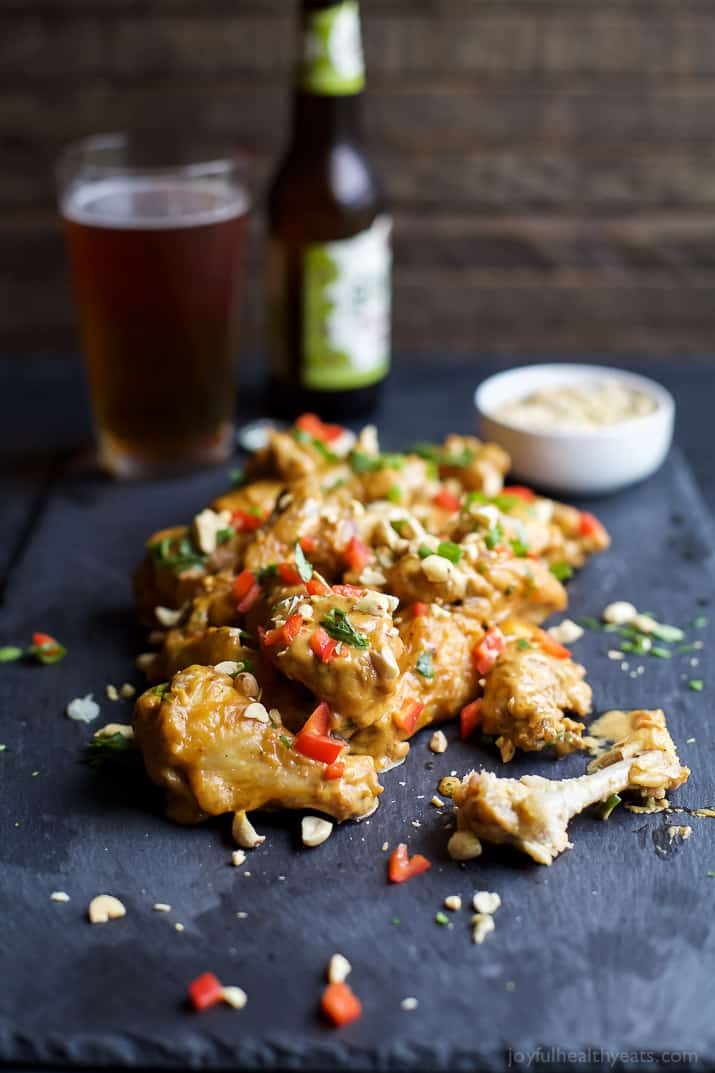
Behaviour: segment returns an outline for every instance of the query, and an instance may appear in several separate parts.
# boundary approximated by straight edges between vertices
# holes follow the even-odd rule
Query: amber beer
[[[107,468],[120,476],[144,476],[179,470],[193,464],[224,460],[232,451],[234,404],[233,372],[237,348],[239,277],[247,216],[246,192],[215,177],[188,179],[159,174],[145,176],[125,175],[76,182],[60,201],[65,222],[101,458]]]
[[[360,129],[360,112],[365,79],[358,4],[355,0],[302,0],[301,41],[295,97],[292,141],[269,192],[270,272],[270,309],[273,401],[288,413],[311,408],[327,416],[348,416],[373,407],[390,366],[391,226],[373,170],[363,147]]]

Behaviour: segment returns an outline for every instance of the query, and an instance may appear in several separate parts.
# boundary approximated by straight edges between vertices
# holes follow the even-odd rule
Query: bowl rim
[[[525,436],[540,439],[552,439],[556,441],[582,441],[590,444],[601,439],[613,439],[637,431],[645,432],[650,424],[671,420],[675,412],[675,399],[669,390],[659,382],[649,377],[613,366],[590,363],[552,362],[518,366],[493,374],[480,383],[474,394],[474,405],[481,417],[512,432]],[[554,374],[563,373],[564,382],[590,375],[617,380],[639,388],[656,402],[656,408],[651,413],[632,417],[614,424],[591,429],[578,430],[570,429],[536,429],[496,416],[493,409],[483,398],[497,385],[512,380],[517,382],[530,374],[538,376],[544,373],[551,382]],[[514,397],[519,397],[516,391]]]

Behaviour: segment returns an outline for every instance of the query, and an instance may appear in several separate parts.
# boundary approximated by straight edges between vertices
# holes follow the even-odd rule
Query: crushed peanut
[[[154,609],[154,614],[157,621],[165,628],[171,628],[177,625],[184,612],[183,608],[177,610],[158,605]]]
[[[232,835],[239,846],[244,849],[252,849],[256,848],[265,842],[265,837],[258,834],[244,811],[235,812],[232,827]]]
[[[443,807],[445,803],[438,795],[433,795],[431,799],[431,804],[436,807]]]
[[[637,614],[637,608],[632,604],[625,601],[615,601],[606,606],[603,612],[602,617],[605,622],[615,625],[625,625],[630,623]]]
[[[50,898],[51,900],[56,902],[63,903],[69,902],[70,896],[66,892],[62,891],[56,891],[51,893]]]
[[[448,742],[446,736],[443,731],[437,730],[432,735],[429,742],[429,747],[431,751],[437,754],[442,754],[448,749]]]
[[[463,861],[474,859],[482,854],[482,849],[481,843],[475,834],[470,831],[456,831],[449,840],[448,845],[448,852],[452,859]]]
[[[221,996],[223,1001],[235,1009],[241,1009],[245,1007],[247,1003],[247,997],[246,993],[242,988],[235,986],[227,986],[223,987]]]
[[[462,907],[462,898],[458,895],[451,895],[444,898],[444,907],[449,910],[454,911],[459,911]]]
[[[556,625],[548,629],[548,633],[556,640],[560,643],[566,645],[573,643],[581,638],[584,633],[584,629],[571,619],[567,618]]]
[[[157,912],[166,913],[171,911],[171,904],[158,902],[153,904],[153,910]]]
[[[88,908],[88,913],[89,919],[92,924],[103,924],[113,919],[117,919],[126,915],[126,909],[122,902],[114,896],[103,894],[92,899]]]
[[[345,981],[352,970],[351,962],[340,953],[334,953],[330,959],[327,970],[327,978],[330,983],[341,983]]]
[[[117,689],[114,685],[110,683],[105,686],[105,692],[108,699],[113,702],[119,701],[119,693]]]
[[[232,856],[231,860],[234,867],[239,867],[245,863],[246,859],[246,855],[244,851],[239,849],[232,852]]]
[[[501,899],[498,893],[483,890],[475,892],[472,901],[473,907],[477,914],[488,915],[492,915],[498,910],[501,905]]]
[[[301,834],[303,845],[310,847],[316,847],[326,841],[332,833],[334,827],[333,823],[325,819],[314,816],[304,816],[301,822]]]
[[[473,924],[472,938],[474,943],[479,944],[483,943],[488,934],[495,930],[495,925],[492,915],[477,913],[472,918],[472,926]]]
[[[126,682],[120,687],[119,694],[121,699],[128,700],[134,697],[136,693],[136,688],[130,683]]]
[[[414,997],[405,997],[401,1002],[401,1009],[407,1012],[413,1011],[417,1009],[419,1004],[417,999]]]

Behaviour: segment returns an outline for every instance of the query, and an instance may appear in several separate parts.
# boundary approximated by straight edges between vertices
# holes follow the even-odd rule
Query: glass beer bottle
[[[365,75],[357,0],[302,0],[301,31],[292,141],[269,191],[271,379],[271,405],[288,416],[309,408],[324,416],[349,418],[374,406],[390,364],[391,266],[391,219],[386,215],[376,177],[362,147],[360,113]]]

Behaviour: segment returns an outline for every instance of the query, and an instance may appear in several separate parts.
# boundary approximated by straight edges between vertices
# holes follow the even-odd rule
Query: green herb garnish
[[[531,648],[531,644],[524,638],[519,638],[516,642],[516,647],[520,650],[526,650]]]
[[[216,541],[219,545],[227,542],[233,538],[236,532],[234,528],[230,526],[216,532]]]
[[[148,692],[152,694],[163,698],[170,689],[170,682],[166,682],[157,685],[149,689]]]
[[[401,922],[400,918],[395,916],[391,920],[391,924],[395,926],[399,926]]]
[[[0,663],[4,663],[16,661],[22,658],[24,654],[24,650],[15,646],[6,646],[1,648],[0,649]]]
[[[683,630],[674,626],[655,622],[649,633],[668,644],[683,641],[685,637]]]
[[[556,579],[560,581],[564,581],[570,579],[573,575],[573,568],[566,562],[556,562],[549,565],[549,570]]]
[[[433,549],[426,545],[423,544],[418,547],[418,554],[421,559],[424,559],[437,553]]]
[[[424,651],[418,658],[415,667],[416,671],[424,678],[430,680],[434,678],[434,673],[432,653],[428,651]]]
[[[525,543],[521,540],[513,539],[509,541],[509,543],[516,558],[526,558],[530,549],[528,544]]]
[[[485,537],[485,544],[488,550],[492,550],[499,544],[502,542],[504,534],[500,523],[498,521],[488,532]]]
[[[291,750],[293,747],[293,742],[285,735],[280,735],[279,739],[286,749]]]
[[[576,619],[577,623],[585,628],[599,632],[603,629],[601,622],[595,618],[586,616]]]
[[[0,744],[0,752],[2,752],[6,750],[6,745],[4,744]]]
[[[53,640],[39,645],[30,645],[26,651],[26,654],[35,658],[41,663],[46,665],[58,663],[67,655],[67,649],[58,642]]]
[[[302,581],[306,583],[313,577],[313,568],[306,558],[299,541],[295,545],[295,562],[298,573]]]
[[[703,628],[708,625],[708,620],[707,616],[703,615],[699,615],[694,618],[689,624],[692,628],[699,629]]]
[[[398,536],[402,537],[404,533],[404,528],[408,520],[403,518],[401,519],[394,519],[390,521],[391,526]]]
[[[137,751],[133,738],[118,732],[113,734],[94,737],[87,745],[84,750],[83,761],[93,767],[98,767],[107,762],[135,755]]]
[[[715,871],[710,870],[706,872],[708,878],[715,878]]]
[[[657,646],[653,646],[649,651],[650,655],[656,658],[663,659],[669,659],[672,657],[672,653],[667,649]],[[625,648],[625,644],[621,647]]]
[[[474,460],[475,454],[473,450],[466,448],[461,451],[452,452],[438,445],[427,442],[420,442],[413,445],[411,452],[438,466],[450,466],[458,468],[463,468],[467,466]]]
[[[438,555],[448,560],[455,565],[459,564],[463,555],[463,550],[460,545],[450,541],[444,541],[439,544],[437,551]]]
[[[260,586],[266,578],[276,575],[278,570],[278,563],[271,563],[259,569],[256,574],[256,580]]]
[[[186,569],[197,566],[204,567],[208,557],[196,549],[189,537],[185,536],[175,540],[169,536],[156,543],[146,546],[155,562],[178,573]]]
[[[346,612],[333,607],[321,621],[320,624],[332,638],[358,648],[369,648],[369,642],[367,637],[355,629]]]
[[[380,460],[378,456],[373,456],[361,451],[353,450],[349,457],[349,463],[354,472],[358,474],[364,474],[378,471],[380,467]]]
[[[395,483],[387,492],[387,497],[389,501],[396,504],[402,502],[403,496],[403,490],[401,486]]]
[[[447,915],[442,911],[438,911],[435,916],[435,922],[443,927],[449,923],[449,919]]]
[[[621,802],[621,797],[617,794],[612,794],[602,803],[598,811],[599,818],[606,821]]]
[[[695,679],[688,682],[689,689],[696,692],[703,692],[704,684],[703,680],[697,680]]]

